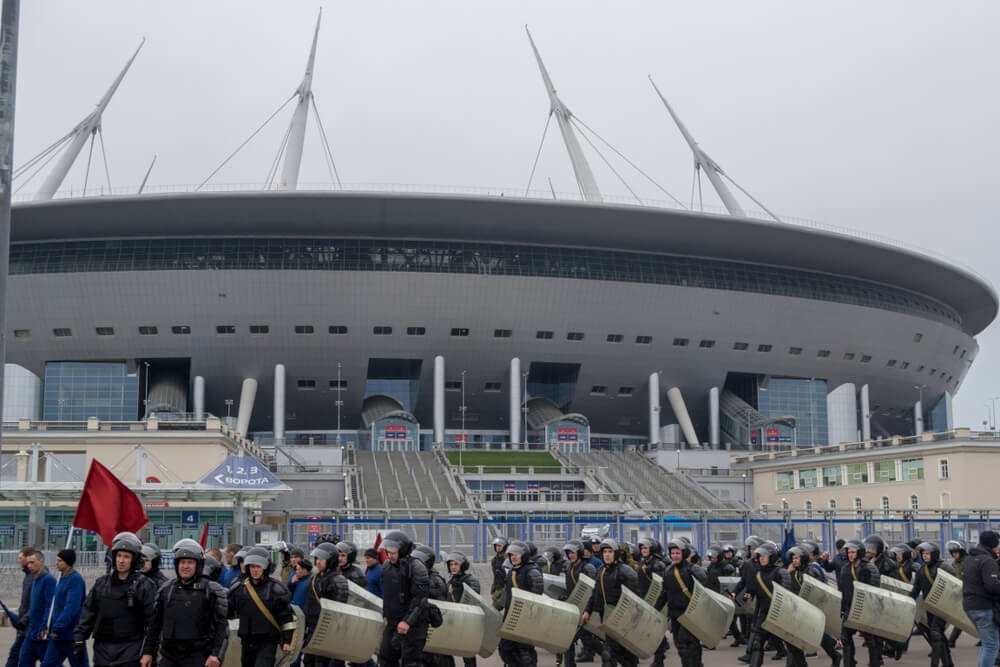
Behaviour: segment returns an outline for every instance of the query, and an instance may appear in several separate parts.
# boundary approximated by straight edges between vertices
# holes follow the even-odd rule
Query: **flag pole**
[[[53,591],[53,597],[49,605],[49,612],[46,624],[46,640],[50,631],[54,610],[55,589],[61,578],[61,572],[56,566],[55,584]],[[73,525],[70,525],[65,549],[67,550],[71,548],[74,530]]]

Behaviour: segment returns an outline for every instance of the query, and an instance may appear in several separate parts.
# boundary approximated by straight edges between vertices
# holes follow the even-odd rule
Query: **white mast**
[[[721,168],[698,144],[674,111],[650,76],[650,81],[693,153],[696,170],[703,169],[710,182],[730,214],[734,216],[746,217],[745,212],[736,200],[732,193],[720,177],[726,175]]]
[[[529,31],[526,25],[526,31],[539,67],[550,102],[550,115],[554,113],[565,143],[582,196],[587,201],[601,202],[603,200],[595,179],[570,123],[572,116],[570,111],[559,98]]]
[[[35,196],[35,200],[50,200],[58,190],[87,140],[101,128],[102,115],[121,82],[144,44],[144,38],[133,55],[128,61],[118,76],[92,112],[82,121],[77,125],[71,133],[72,139]]]
[[[321,8],[316,24],[313,41],[304,77],[296,92],[298,102],[290,124],[281,178],[278,186],[279,190],[296,190],[303,151],[309,108],[313,96],[311,88],[318,36],[322,12]]]

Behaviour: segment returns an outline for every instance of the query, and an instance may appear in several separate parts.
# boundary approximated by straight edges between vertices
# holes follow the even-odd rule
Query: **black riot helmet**
[[[403,532],[398,530],[388,532],[384,539],[381,546],[389,550],[397,550],[400,557],[408,557],[412,550],[415,543]]]
[[[667,554],[674,549],[680,549],[682,559],[685,560],[690,556],[691,552],[690,544],[684,538],[677,538],[668,542],[666,548]]]
[[[247,550],[246,556],[244,558],[244,563],[247,567],[254,565],[262,567],[264,571],[263,576],[268,577],[273,569],[273,563],[266,548],[260,547],[252,547]]]
[[[142,544],[136,535],[131,532],[123,532],[115,535],[110,549],[111,553],[112,567],[118,551],[126,551],[132,554],[132,558],[131,569],[136,572],[142,569]]]
[[[889,550],[892,555],[893,553],[893,559],[898,561],[897,555],[902,557],[902,562],[908,562],[912,560],[912,551],[908,544],[904,543],[896,544]]]
[[[582,542],[575,540],[571,540],[564,544],[562,549],[567,555],[572,552],[577,554],[578,559],[582,560],[584,556],[584,548]]]
[[[937,563],[940,559],[940,547],[934,542],[925,541],[917,545],[917,550],[923,558],[924,553],[930,553],[930,560],[924,560],[928,564],[932,564]]]
[[[459,562],[459,571],[463,573],[468,571],[470,564],[464,553],[457,551],[450,552],[445,555],[445,562],[450,567],[450,562]]]
[[[870,535],[864,539],[863,544],[866,552],[872,552],[877,557],[881,555],[886,549],[886,544],[883,538],[878,535]]]
[[[175,571],[180,577],[178,569],[180,560],[185,559],[193,559],[196,563],[195,578],[202,573],[204,567],[205,555],[204,550],[199,543],[189,538],[185,538],[178,541],[172,549]]]
[[[810,554],[808,549],[805,546],[797,545],[790,548],[786,553],[788,561],[790,562],[794,556],[798,556],[800,560],[799,567],[804,569],[810,562]]]
[[[412,553],[413,557],[423,563],[429,571],[434,566],[436,559],[435,553],[431,547],[423,544],[418,544],[413,547]]]
[[[222,568],[218,560],[213,557],[206,554],[204,558],[204,562],[202,570],[202,576],[212,581],[218,581]]]
[[[336,548],[339,553],[346,555],[346,564],[350,565],[354,564],[357,554],[357,546],[352,542],[346,540],[337,543]]]
[[[949,540],[945,546],[945,551],[950,554],[958,553],[960,558],[967,555],[967,550],[965,545],[961,542],[957,540]]]
[[[492,542],[494,549],[494,553],[505,553],[510,543],[510,540],[504,536],[497,536]],[[498,546],[502,547],[498,552],[496,548]]]
[[[754,556],[758,558],[765,555],[769,557],[769,564],[774,565],[778,557],[778,550],[774,543],[769,541],[764,541],[754,551]]]

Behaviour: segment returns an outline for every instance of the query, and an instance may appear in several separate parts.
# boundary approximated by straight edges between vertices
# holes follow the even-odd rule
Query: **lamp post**
[[[144,407],[144,419],[147,419],[149,415],[148,396],[149,394],[149,386],[150,362],[144,362],[145,370],[145,378],[144,399],[143,403]]]
[[[997,404],[1000,400],[1000,396],[990,397],[990,404],[992,407],[992,418],[990,426],[990,430],[992,431],[996,429],[998,425],[998,414],[997,410],[998,408]]]
[[[231,408],[234,402],[233,399],[225,399],[224,402],[227,408],[227,426],[229,421],[231,418]]]
[[[341,445],[341,412],[343,404],[342,395],[342,363],[338,361],[337,368],[338,372],[336,389],[337,393],[337,400],[334,402],[337,409],[337,431],[336,442],[338,449]]]
[[[522,375],[522,381],[523,385],[522,390],[522,411],[523,423],[522,438],[524,442],[524,448],[528,450],[528,442],[527,419],[528,412],[527,399],[528,401],[527,392],[527,381],[528,373],[524,372]]]
[[[465,401],[465,392],[466,388],[465,384],[466,372],[464,369],[461,373],[461,403],[460,407],[461,423],[461,434],[459,446],[459,464],[460,474],[463,469],[463,464],[462,457],[466,441],[465,420],[467,407]]]
[[[747,476],[748,478],[746,471],[740,476],[742,477],[743,495],[743,500],[745,506],[747,503]]]

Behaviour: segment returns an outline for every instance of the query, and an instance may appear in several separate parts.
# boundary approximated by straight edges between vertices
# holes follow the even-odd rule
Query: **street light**
[[[523,384],[522,393],[522,410],[523,422],[522,439],[524,444],[524,448],[528,450],[528,443],[527,420],[528,412],[527,399],[528,401],[527,392],[527,381],[528,373],[524,372],[522,375]]]
[[[459,446],[459,467],[461,472],[463,468],[462,456],[466,441],[465,422],[467,407],[465,401],[465,384],[466,372],[464,369],[461,373],[461,404],[460,408],[461,420],[461,436]]]
[[[149,392],[149,386],[150,362],[144,362],[145,370],[145,380],[144,399],[143,403],[144,407],[144,419],[148,418],[149,414],[148,398]]]
[[[744,472],[741,476],[742,477],[743,493],[743,500],[745,506],[747,503],[747,479],[748,475]]]
[[[335,403],[337,410],[337,434],[336,441],[338,448],[341,446],[341,410],[343,405],[342,394],[342,363],[338,361],[337,366],[338,373],[336,390],[337,392],[337,399]]]
[[[225,399],[224,402],[227,408],[227,424],[231,417],[231,408],[234,402],[233,399]]]

